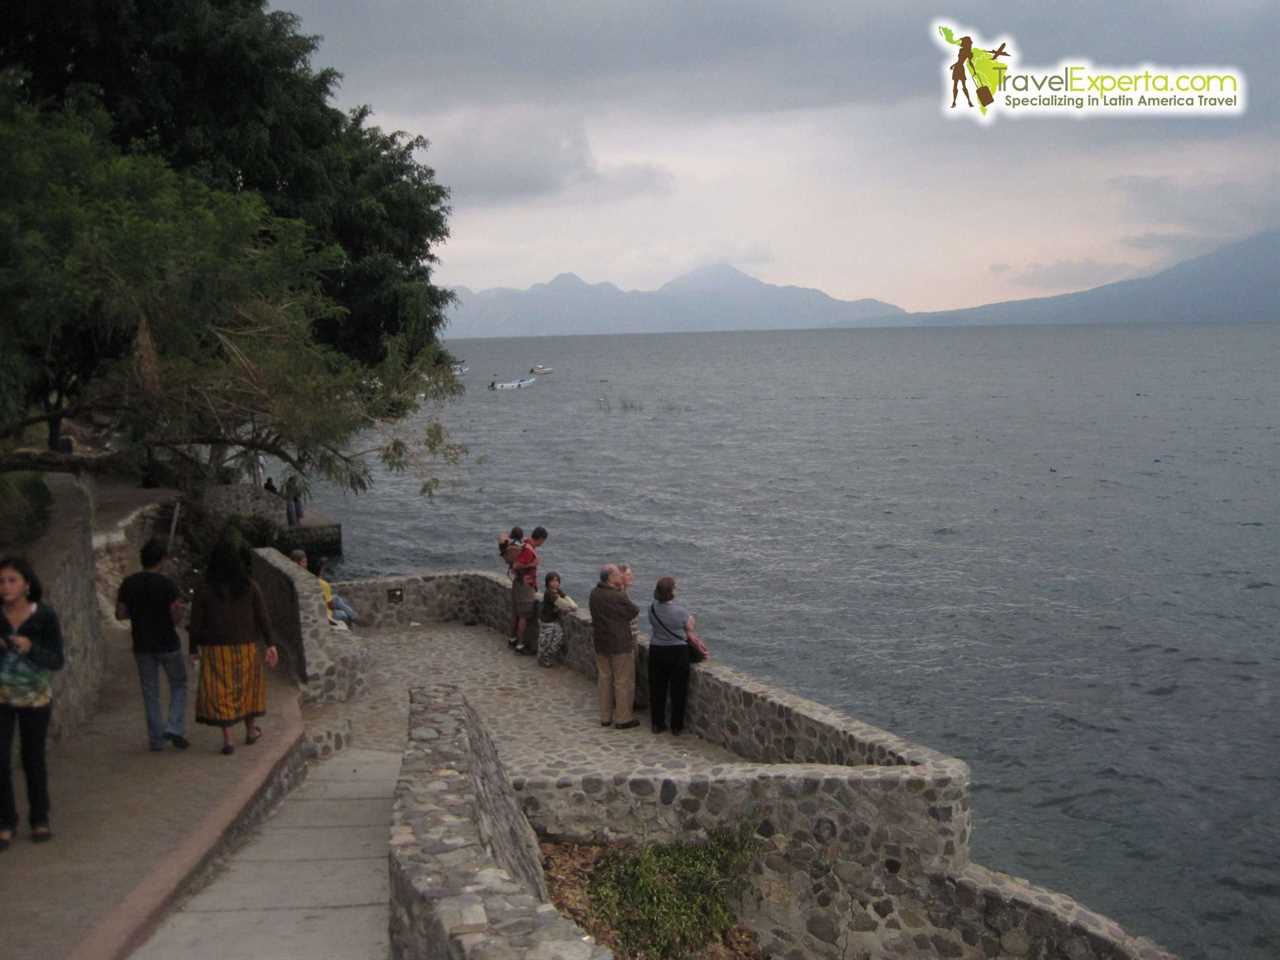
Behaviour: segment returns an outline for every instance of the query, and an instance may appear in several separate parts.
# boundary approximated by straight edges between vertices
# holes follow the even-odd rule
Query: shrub
[[[620,945],[626,953],[666,959],[684,957],[720,937],[735,924],[734,906],[746,888],[748,870],[759,844],[748,826],[733,830],[716,831],[703,843],[654,845],[636,849],[624,849],[608,854],[593,871],[589,890],[593,911],[616,931]]]

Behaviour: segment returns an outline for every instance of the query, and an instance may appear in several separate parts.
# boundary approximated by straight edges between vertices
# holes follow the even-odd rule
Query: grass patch
[[[748,884],[748,870],[759,846],[749,826],[733,830],[714,831],[705,842],[668,844],[616,849],[606,854],[593,869],[588,889],[592,913],[615,932],[619,946],[629,956],[657,960],[690,957],[707,945],[719,940],[736,924],[735,905]]]

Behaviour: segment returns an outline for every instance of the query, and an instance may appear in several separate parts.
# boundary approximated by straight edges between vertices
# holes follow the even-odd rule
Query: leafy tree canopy
[[[408,361],[434,344],[451,294],[430,282],[435,247],[447,237],[447,190],[434,181],[434,171],[417,159],[427,142],[369,126],[367,107],[345,114],[329,103],[340,76],[333,70],[313,70],[310,60],[319,38],[302,34],[296,15],[267,9],[265,0],[18,0],[0,22],[0,66],[24,70],[33,102],[58,107],[94,98],[111,118],[109,138],[125,152],[154,154],[219,191],[260,193],[271,215],[305,221],[316,243],[342,250],[317,275],[323,292],[344,309],[317,319],[318,336],[366,365],[381,364],[388,356],[392,339]]]
[[[326,293],[325,277],[346,259],[338,244],[321,245],[302,221],[275,216],[257,193],[218,191],[191,175],[174,172],[160,157],[122,153],[102,136],[109,123],[101,113],[37,111],[23,104],[11,79],[0,86],[0,301],[6,305],[0,316],[0,439],[18,437],[30,423],[56,423],[71,413],[105,425],[122,444],[121,457],[161,451],[199,467],[209,450],[261,452],[277,456],[300,472],[318,473],[358,490],[367,486],[373,456],[398,469],[422,462],[421,455],[454,453],[437,422],[430,421],[416,438],[399,433],[396,424],[424,398],[443,399],[458,389],[431,338],[407,323],[381,339],[381,356],[362,363],[314,334],[343,315],[343,308]],[[11,450],[0,456],[0,469],[74,467],[76,458]],[[367,442],[364,449],[351,449],[357,437]]]

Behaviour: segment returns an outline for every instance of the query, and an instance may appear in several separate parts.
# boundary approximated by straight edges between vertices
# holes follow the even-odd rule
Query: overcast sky
[[[1280,33],[1275,0],[1035,3],[954,3],[947,7],[846,0],[512,0],[277,0],[301,17],[303,30],[325,38],[313,65],[341,71],[340,106],[372,105],[378,125],[424,135],[432,142],[425,158],[452,192],[451,238],[441,249],[437,279],[445,285],[524,287],[566,271],[631,289],[651,289],[700,264],[728,262],[768,282],[817,287],[841,298],[875,297],[918,311],[1064,292],[1140,274],[1280,223]],[[990,127],[943,117],[944,55],[931,38],[935,17],[974,32],[978,41],[1008,35],[1016,67],[1047,66],[1067,56],[1115,67],[1140,64],[1238,66],[1248,77],[1248,112],[1242,117],[1182,119],[1122,118],[999,118]]]

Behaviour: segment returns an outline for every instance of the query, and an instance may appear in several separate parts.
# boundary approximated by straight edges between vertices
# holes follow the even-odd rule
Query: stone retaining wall
[[[271,523],[278,527],[284,527],[286,522],[285,502],[283,498],[253,484],[245,483],[215,485],[207,488],[202,499],[204,509],[216,517],[225,518],[232,516],[248,516]]]
[[[264,594],[276,641],[302,687],[304,702],[338,702],[348,700],[362,689],[366,681],[366,652],[357,635],[330,627],[318,579],[272,547],[254,550],[253,576]]]
[[[489,960],[610,960],[612,954],[559,914],[548,901],[535,835],[522,815],[490,739],[461,695],[449,686],[411,691],[409,745],[404,754],[392,815],[390,867],[392,955],[399,960],[414,958],[471,958]]]

